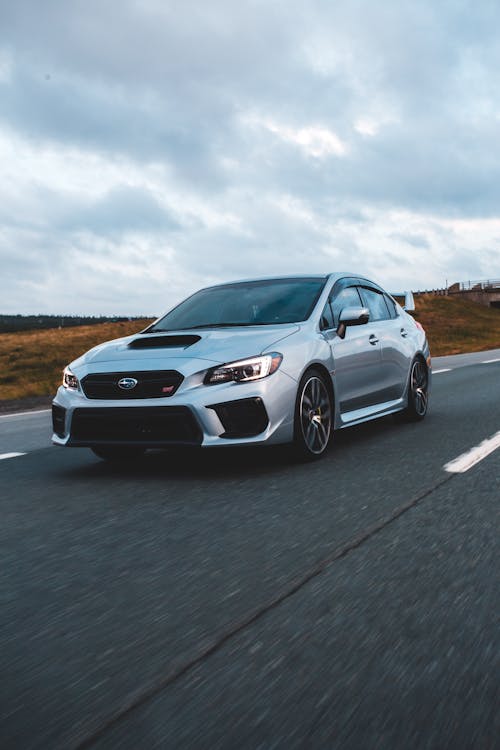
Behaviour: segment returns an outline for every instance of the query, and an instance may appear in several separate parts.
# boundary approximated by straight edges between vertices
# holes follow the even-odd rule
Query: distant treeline
[[[56,328],[62,328],[103,323],[118,322],[137,320],[142,319],[139,317],[133,317],[85,316],[30,315],[0,315],[0,333],[6,333],[30,330],[38,330]]]

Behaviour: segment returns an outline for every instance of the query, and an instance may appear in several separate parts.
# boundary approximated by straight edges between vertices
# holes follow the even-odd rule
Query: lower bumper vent
[[[200,445],[202,441],[202,432],[190,409],[186,407],[167,407],[131,407],[74,409],[71,427],[71,445],[97,445],[101,444],[126,445],[137,445],[155,447],[170,445]]]
[[[52,408],[52,419],[53,431],[58,437],[63,438],[65,437],[65,425],[66,409],[53,403]]]
[[[220,437],[231,439],[237,438],[252,437],[262,433],[267,427],[269,423],[269,419],[263,403],[260,398],[250,398],[212,405],[209,408],[215,411],[223,426],[225,431]]]

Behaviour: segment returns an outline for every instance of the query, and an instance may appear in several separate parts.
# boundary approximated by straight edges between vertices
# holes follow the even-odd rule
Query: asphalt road
[[[498,515],[500,492],[500,450],[494,450],[464,473],[450,473],[442,467],[500,431],[500,354],[499,350],[465,358],[437,358],[430,413],[422,424],[397,423],[391,418],[339,432],[326,459],[311,465],[293,465],[284,449],[149,453],[140,464],[119,470],[97,460],[90,451],[49,446],[49,413],[0,417],[0,748],[14,748],[363,748],[498,748]]]

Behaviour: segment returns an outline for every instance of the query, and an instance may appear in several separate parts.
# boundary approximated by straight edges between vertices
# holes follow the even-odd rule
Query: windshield
[[[167,331],[214,327],[266,325],[299,322],[307,319],[313,310],[326,281],[325,277],[281,279],[260,281],[242,282],[213,287],[201,290],[181,303],[145,332]]]

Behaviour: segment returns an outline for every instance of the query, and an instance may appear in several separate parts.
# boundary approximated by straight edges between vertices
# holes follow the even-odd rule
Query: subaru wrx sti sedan
[[[301,458],[318,458],[326,452],[334,431],[397,412],[414,421],[426,416],[431,378],[431,359],[424,328],[408,313],[413,301],[408,294],[406,310],[376,283],[352,273],[335,273],[327,275],[257,279],[212,286],[196,292],[140,333],[101,344],[71,363],[64,371],[63,382],[53,402],[53,442],[60,446],[89,447],[101,458],[113,460],[133,458],[148,449],[175,446],[221,446],[290,443]]]

